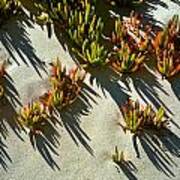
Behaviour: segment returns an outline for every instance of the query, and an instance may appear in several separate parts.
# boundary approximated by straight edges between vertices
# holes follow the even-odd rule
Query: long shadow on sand
[[[168,80],[171,86],[172,90],[176,96],[179,101],[180,101],[180,73],[170,79]]]
[[[52,122],[52,118],[46,121],[45,121],[44,125],[40,127],[42,133],[34,134],[29,133],[30,141],[34,149],[35,150],[36,150],[40,153],[43,158],[47,163],[53,170],[60,170],[59,165],[56,163],[54,155],[56,156],[60,156],[59,155],[56,149],[60,144],[59,139],[60,141],[60,135],[58,131],[57,126],[53,123],[55,119],[54,118]]]
[[[153,104],[156,108],[159,108],[161,105],[169,114],[173,114],[173,113],[161,99],[157,92],[157,91],[161,91],[164,95],[169,96],[169,95],[163,87],[158,80],[157,76],[149,69],[147,65],[144,65],[140,70],[135,73],[126,75],[123,75],[121,79],[126,85],[129,88],[127,89],[131,89],[131,87],[129,85],[130,81],[132,83],[133,87],[143,101],[148,104],[149,102]]]
[[[92,85],[96,84],[102,91],[105,97],[108,95],[105,93],[109,93],[111,97],[115,102],[118,105],[120,105],[126,102],[126,101],[129,97],[128,93],[129,89],[124,86],[123,87],[120,83],[120,77],[108,67],[104,66],[105,67],[90,68],[87,70],[90,74],[90,84]]]
[[[40,69],[44,71],[46,71],[45,64],[36,54],[36,52],[32,45],[30,40],[29,35],[26,30],[28,28],[26,27],[33,28],[33,25],[31,21],[28,16],[24,13],[20,15],[10,19],[10,21],[8,21],[8,23],[1,27],[0,32],[0,41],[4,47],[7,52],[8,52],[10,56],[19,66],[21,62],[18,60],[21,59],[27,66],[31,65],[39,75],[40,76],[41,76]]]
[[[19,96],[14,86],[13,81],[9,75],[7,74],[6,74],[3,81],[3,85],[5,94],[0,101],[0,131],[1,147],[2,155],[0,163],[5,170],[7,170],[7,167],[6,160],[12,161],[8,155],[7,148],[4,142],[9,135],[9,130],[12,130],[16,135],[19,139],[23,140],[20,134],[21,132],[21,128],[19,124],[16,120],[15,118],[16,114],[16,109],[15,111],[16,105],[21,105],[21,103],[19,101]],[[8,158],[3,158],[6,156]]]
[[[169,177],[174,177],[176,176],[173,171],[173,167],[177,167],[177,165],[174,161],[172,156],[174,156],[178,158],[180,157],[180,138],[170,130],[168,129],[163,129],[158,131],[156,130],[148,129],[150,130],[144,130],[141,134],[137,136],[133,136],[133,142],[135,150],[137,154],[137,157],[140,157],[139,148],[137,143],[137,139],[138,139],[142,147],[148,158],[157,169],[158,170],[162,172]]]
[[[119,173],[121,173],[121,171],[123,172],[126,177],[130,180],[138,180],[138,179],[135,174],[138,170],[137,168],[132,161],[128,160],[127,161],[123,160],[121,162],[117,163],[116,162],[116,167]]]
[[[2,168],[3,168],[6,172],[8,168],[7,161],[11,163],[12,163],[11,157],[9,155],[7,151],[7,147],[8,148],[4,142],[3,141],[1,137],[0,138],[0,164]]]
[[[64,108],[63,110],[59,112],[61,119],[63,127],[65,127],[65,128],[77,146],[79,146],[79,143],[83,145],[88,152],[92,155],[93,155],[93,150],[88,143],[88,141],[91,141],[90,137],[89,137],[80,125],[81,123],[81,119],[80,121],[81,116],[86,116],[89,114],[90,110],[92,107],[92,102],[94,103],[98,103],[95,101],[95,97],[99,97],[99,95],[92,89],[88,86],[89,85],[84,84],[81,92],[79,96],[73,104],[69,106]]]

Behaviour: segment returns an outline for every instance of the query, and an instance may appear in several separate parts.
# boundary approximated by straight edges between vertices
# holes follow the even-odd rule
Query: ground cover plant
[[[39,133],[44,124],[53,117],[54,113],[56,110],[60,110],[66,106],[71,104],[75,101],[79,94],[80,93],[85,75],[84,71],[80,70],[76,67],[72,69],[70,69],[68,73],[66,69],[66,68],[62,66],[62,65],[59,59],[57,59],[57,60],[51,63],[51,73],[49,79],[51,85],[51,89],[48,90],[44,95],[40,96],[38,100],[34,102],[30,102],[28,105],[21,108],[19,113],[17,117],[18,123],[19,121],[23,128],[24,127],[28,129],[29,129],[30,133],[33,134]]]
[[[155,57],[157,61],[157,67],[158,71],[162,74],[162,77],[168,78],[180,72],[180,27],[180,22],[179,17],[178,15],[174,15],[169,21],[167,25],[164,27],[162,31],[158,32],[155,38],[152,43],[155,50]]]
[[[144,30],[140,19],[136,13],[132,12],[129,18],[125,17],[122,20],[119,18],[115,20],[115,27],[109,40],[112,43],[113,47],[110,58],[109,59],[109,63],[110,65],[115,71],[123,73],[129,73],[137,71],[142,65],[147,58],[149,39],[148,34],[149,30],[147,31]]]
[[[148,129],[154,129],[159,130],[157,129],[167,128],[168,124],[168,119],[166,118],[164,109],[161,107],[156,111],[153,109],[151,105],[142,106],[139,102],[140,101],[133,101],[129,99],[126,104],[121,107],[122,112],[124,119],[125,125],[121,123],[120,124],[125,133],[127,130],[134,134],[138,134]]]

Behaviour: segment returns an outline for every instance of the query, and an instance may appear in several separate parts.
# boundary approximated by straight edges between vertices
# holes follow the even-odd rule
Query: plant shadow
[[[120,172],[122,171],[126,177],[130,180],[136,180],[138,179],[135,174],[138,170],[137,171],[137,167],[133,164],[133,162],[129,160],[128,161],[122,160],[120,162],[116,163],[116,167],[118,171],[118,173],[122,173]]]
[[[79,143],[84,146],[85,149],[92,155],[93,155],[93,150],[90,146],[88,142],[92,140],[90,138],[87,134],[83,129],[80,124],[81,124],[81,119],[80,121],[81,116],[86,116],[89,114],[91,107],[92,109],[92,104],[90,103],[97,103],[94,98],[95,97],[99,97],[99,95],[92,89],[87,84],[83,84],[82,90],[81,91],[75,102],[67,107],[65,107],[60,111],[58,111],[60,117],[62,122],[63,127],[64,127],[69,134],[72,139],[77,146],[79,146]]]
[[[84,146],[91,155],[93,155],[93,151],[87,141],[90,141],[90,139],[83,129],[80,126],[80,117],[83,115],[88,115],[89,111],[89,108],[92,108],[91,104],[89,100],[90,98],[94,103],[95,101],[92,95],[98,96],[96,92],[91,89],[88,85],[84,84],[83,83],[83,88],[80,94],[77,98],[75,102],[67,107],[65,107],[61,110],[55,109],[53,117],[50,117],[46,122],[45,120],[44,124],[36,128],[40,129],[40,133],[34,134],[30,132],[29,135],[30,141],[34,149],[38,151],[50,167],[54,170],[60,170],[59,166],[56,162],[54,158],[54,156],[59,156],[57,149],[60,145],[60,140],[59,127],[61,127],[65,128],[77,146],[79,145],[79,142]]]
[[[21,132],[21,128],[20,124],[16,121],[15,116],[16,118],[16,106],[21,104],[19,100],[19,96],[17,91],[15,88],[13,83],[14,83],[10,76],[7,73],[3,79],[2,87],[3,85],[4,89],[4,95],[0,100],[0,134],[2,157],[3,158],[3,157],[7,156],[8,157],[1,160],[1,164],[4,169],[7,170],[7,166],[5,160],[6,159],[10,161],[11,163],[11,159],[6,152],[6,146],[3,142],[3,140],[6,140],[9,135],[9,130],[12,130],[16,135],[19,139],[23,140],[23,139],[20,134]]]
[[[1,98],[0,107],[1,107],[0,114],[1,123],[0,127],[1,131],[1,135],[5,140],[8,135],[8,131],[7,124],[19,138],[22,139],[20,135],[21,129],[20,124],[16,121],[15,116],[16,118],[16,107],[17,105],[21,106],[21,102],[19,100],[19,95],[13,83],[14,83],[12,78],[7,74],[6,74],[3,81],[4,92],[4,96]]]
[[[0,139],[0,155],[1,153],[0,160],[0,164],[2,168],[6,171],[8,170],[7,160],[8,161],[11,163],[12,163],[12,160],[7,151],[7,147],[8,148],[2,140],[1,136]]]
[[[90,84],[93,85],[94,85],[95,82],[96,84],[102,91],[104,96],[107,97],[107,94],[105,93],[109,93],[111,97],[115,102],[118,105],[120,105],[124,103],[129,97],[128,93],[126,93],[130,90],[128,88],[124,87],[120,84],[120,76],[117,74],[110,68],[106,66],[103,67],[91,68],[87,69],[91,76],[90,77]]]
[[[27,32],[27,27],[32,28],[33,28],[33,25],[31,21],[27,15],[23,12],[21,14],[10,19],[10,21],[6,24],[1,27],[0,32],[0,41],[5,49],[8,53],[10,57],[14,60],[17,65],[21,65],[21,61],[27,65],[28,66],[32,66],[41,78],[41,76],[40,69],[46,72],[46,66],[44,62],[40,60],[40,59],[36,54],[36,52],[31,43],[31,41]]]
[[[141,145],[141,146],[149,159],[152,163],[159,171],[163,172],[166,176],[171,177],[175,177],[175,175],[173,171],[172,172],[172,167],[177,166],[172,157],[173,156],[177,157],[178,159],[180,156],[180,138],[169,129],[165,128],[167,129],[162,129],[158,131],[157,130],[149,129],[144,130],[140,135],[133,136],[133,144],[138,158],[140,158],[140,154],[137,142],[137,138],[138,139]]]
[[[160,83],[159,81],[158,83],[158,79],[154,73],[150,69],[147,65],[143,65],[145,66],[143,67],[136,72],[132,74],[124,75],[122,76],[122,80],[130,90],[131,89],[128,83],[132,82],[133,86],[133,87],[143,101],[147,104],[150,102],[151,103],[157,108],[158,108],[161,106],[170,114],[172,115],[173,113],[161,99],[157,92],[158,90],[167,96],[169,96],[169,95]]]
[[[180,99],[180,73],[179,73],[173,77],[172,78],[168,80],[171,86],[172,91],[173,91],[179,101]]]
[[[56,126],[55,127],[54,120],[56,119],[52,119],[52,118],[50,119],[45,121],[43,125],[44,126],[39,127],[41,130],[41,132],[36,134],[34,134],[30,132],[29,135],[30,141],[34,149],[35,150],[36,150],[40,153],[43,158],[47,163],[53,170],[60,170],[60,169],[59,165],[55,161],[53,156],[59,156],[57,149],[60,144],[59,140],[60,136]]]

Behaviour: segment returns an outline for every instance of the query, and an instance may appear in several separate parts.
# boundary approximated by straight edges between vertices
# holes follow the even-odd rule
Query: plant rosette
[[[169,122],[167,118],[165,118],[165,112],[163,108],[161,107],[156,111],[154,111],[151,105],[142,106],[138,101],[133,101],[129,99],[125,105],[121,107],[121,109],[124,119],[124,124],[120,123],[120,125],[126,134],[126,132],[127,130],[131,132],[132,134],[136,134],[138,135],[145,130],[152,129],[158,130],[163,129],[168,127]]]
[[[157,67],[158,71],[162,76],[164,78],[169,78],[179,73],[180,73],[180,53],[174,51],[174,47],[173,44],[169,44],[169,49],[160,50],[156,51],[157,63]]]
[[[57,108],[60,109],[65,106],[73,103],[76,99],[80,92],[82,87],[83,81],[86,75],[84,71],[79,69],[78,67],[75,67],[69,70],[69,73],[64,66],[64,68],[63,68],[58,58],[55,62],[51,63],[51,69],[50,82],[52,87],[49,96],[49,101],[51,101],[52,106]]]
[[[110,55],[108,64],[109,64],[112,69],[116,72],[121,73],[131,73],[136,72],[139,68],[143,66],[143,63],[146,57],[142,52],[134,52],[132,51],[127,43],[121,42],[121,47],[119,48],[115,47],[113,52]]]
[[[42,132],[42,128],[45,124],[49,117],[47,112],[43,105],[43,104],[38,101],[36,102],[30,103],[26,106],[22,107],[18,115],[17,119],[19,123],[20,123],[22,127],[26,132],[34,134],[38,134]]]

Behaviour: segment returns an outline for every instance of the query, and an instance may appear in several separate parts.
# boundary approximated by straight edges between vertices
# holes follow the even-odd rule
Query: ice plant
[[[157,112],[153,110],[153,109],[150,105],[144,106],[146,107],[141,106],[139,102],[137,101],[135,102],[131,100],[127,100],[129,101],[121,108],[124,119],[125,125],[121,124],[120,124],[123,129],[126,132],[128,129],[131,133],[136,134],[137,134],[141,132],[146,129],[157,129],[166,128],[168,124],[168,120],[165,117],[165,112],[163,108],[161,106],[157,111]]]
[[[137,71],[140,68],[147,56],[148,51],[149,47],[149,32],[150,28],[146,26],[146,32],[142,29],[144,28],[138,15],[133,12],[132,12],[130,16],[131,17],[123,17],[123,19],[117,18],[115,22],[115,27],[113,32],[112,33],[110,40],[113,46],[114,46],[112,51],[110,54],[109,63],[114,70],[118,72],[129,73]]]
[[[87,64],[92,65],[102,65],[106,64],[107,56],[108,52],[103,45],[102,45],[97,41],[96,40],[91,42],[87,41],[89,40],[87,39],[83,42],[82,49],[80,52],[76,49],[73,48],[73,50],[77,55],[80,59],[81,57],[82,64],[89,65]]]
[[[133,52],[130,48],[128,44],[122,41],[121,40],[121,44],[120,48],[116,48],[114,52],[111,53],[111,57],[109,59],[109,63],[113,69],[117,72],[125,73],[129,73],[137,71],[140,67],[145,59],[145,54],[144,56],[142,52]]]
[[[174,15],[172,19],[169,21],[167,25],[162,31],[158,32],[156,36],[152,42],[153,47],[155,50],[155,56],[157,60],[157,67],[158,71],[162,74],[163,77],[168,78],[180,72],[180,50],[179,46],[180,40],[180,24],[179,17],[176,15]]]
[[[51,63],[51,70],[50,81],[52,88],[50,92],[49,93],[47,100],[49,100],[49,105],[51,101],[51,106],[55,107],[59,109],[67,105],[72,103],[77,97],[81,89],[83,81],[85,77],[85,73],[80,70],[80,69],[76,67],[67,72],[66,68],[63,68],[58,58],[55,62]]]
[[[146,26],[148,27],[143,26],[143,25],[140,18],[139,19],[139,15],[132,12],[130,16],[131,17],[123,17],[123,19],[117,18],[115,22],[115,27],[114,31],[113,31],[110,39],[113,44],[118,47],[119,46],[120,46],[122,41],[125,41],[129,46],[132,50],[141,51],[143,51],[141,52],[147,51],[148,47],[149,39],[149,35],[150,27]]]
[[[27,128],[29,129],[29,133],[36,134],[41,132],[41,127],[46,123],[44,122],[48,120],[49,116],[47,111],[43,105],[43,104],[38,101],[30,103],[26,106],[22,107],[18,115],[18,121],[22,126],[23,128]]]
[[[91,15],[90,6],[86,6],[90,8],[85,9],[85,12],[76,10],[72,11],[68,20],[68,34],[72,41],[80,48],[86,38],[87,40],[88,38],[89,42],[96,40],[96,41],[99,40],[103,27],[103,23],[100,17],[99,19],[95,14],[93,16]]]

